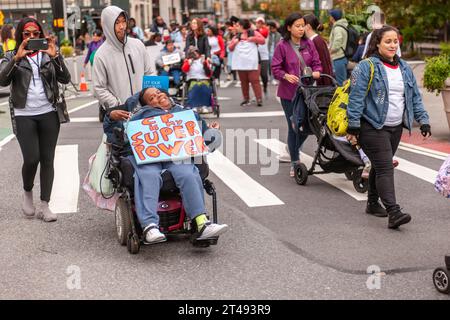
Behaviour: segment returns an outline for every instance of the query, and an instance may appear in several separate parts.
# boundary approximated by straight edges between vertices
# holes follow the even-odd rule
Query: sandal
[[[293,177],[291,178],[295,177],[295,171],[294,167],[291,166],[290,169],[290,177]]]

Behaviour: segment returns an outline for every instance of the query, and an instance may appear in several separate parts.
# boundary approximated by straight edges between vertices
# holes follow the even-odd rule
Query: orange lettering
[[[160,153],[160,152],[157,147],[153,146],[150,146],[146,148],[146,151],[145,151],[148,156],[152,158],[156,158],[159,157]]]
[[[186,133],[185,135],[183,126],[174,126],[173,128],[175,135],[177,139],[181,139],[186,137]]]
[[[186,129],[187,129],[190,136],[194,136],[196,132],[198,135],[198,133],[195,129],[195,122],[193,121],[189,121],[185,123]]]
[[[199,153],[203,153],[207,151],[208,149],[204,142],[204,140],[202,136],[198,136],[194,138],[194,141],[196,146],[199,151]]]
[[[140,135],[142,135],[142,132],[138,132],[131,136],[132,142],[133,140],[132,146],[138,146],[142,144],[144,140],[140,139]]]
[[[173,114],[165,114],[160,116],[162,122],[166,124],[166,126],[172,126],[173,124],[173,122],[169,122],[169,119],[173,118]]]
[[[192,140],[188,140],[184,146],[184,147],[186,154],[193,156],[197,154],[196,150],[195,150],[193,141]]]
[[[146,133],[144,136],[145,140],[147,144],[156,144],[159,140],[159,136],[157,132],[149,132],[151,133]],[[151,137],[151,134],[153,134],[153,137]]]
[[[141,161],[145,160],[145,156],[144,156],[143,152],[145,148],[144,146],[140,144],[140,145],[135,146],[135,148],[134,149],[136,153]]]
[[[164,141],[168,141],[168,136],[173,133],[173,130],[171,128],[167,127],[160,129],[160,131],[161,135]]]
[[[152,117],[150,118],[146,118],[142,120],[141,124],[144,125],[148,125],[150,130],[150,131],[154,131],[159,129],[159,128],[156,123],[157,122],[153,120],[154,118]]]
[[[158,148],[164,153],[169,156],[176,155],[178,155],[183,144],[183,141],[175,141],[174,146],[170,145],[170,144],[166,146],[167,145],[160,143],[159,145],[158,143]]]

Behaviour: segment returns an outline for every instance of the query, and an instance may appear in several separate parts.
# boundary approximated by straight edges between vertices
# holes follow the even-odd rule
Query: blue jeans
[[[339,86],[342,86],[343,82],[347,79],[347,67],[348,61],[346,57],[341,58],[336,60],[333,60],[333,67],[336,79],[337,82]]]
[[[299,158],[299,152],[301,149],[308,136],[308,134],[301,133],[297,134],[293,127],[291,118],[293,115],[293,110],[294,106],[292,101],[285,99],[281,99],[281,101],[288,125],[288,147],[291,159],[292,164],[298,162]]]
[[[168,70],[170,71],[168,72],[163,69],[160,72],[160,76],[172,76],[173,78],[174,83],[177,87],[180,83],[181,73],[181,70],[176,69],[172,70]]]
[[[157,211],[160,190],[162,186],[162,182],[161,173],[163,169],[168,170],[172,175],[176,185],[180,190],[184,208],[191,221],[198,215],[206,213],[204,202],[203,184],[197,168],[193,163],[184,163],[162,162],[149,164],[137,165],[133,155],[127,157],[131,162],[135,170],[134,181],[135,204],[137,216],[142,228],[144,228],[153,223],[159,226],[159,218]]]

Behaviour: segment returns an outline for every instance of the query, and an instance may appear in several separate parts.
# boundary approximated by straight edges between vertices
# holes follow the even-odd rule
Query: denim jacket
[[[371,73],[369,61],[361,61],[352,72],[351,81],[351,86],[347,111],[349,128],[360,128],[360,121],[362,117],[371,124],[374,128],[379,129],[383,127],[389,107],[389,86],[386,72],[382,61],[376,57],[371,57],[374,67],[374,77],[369,91],[366,96],[366,93]],[[429,117],[424,108],[422,98],[417,85],[416,80],[411,69],[406,62],[400,59],[399,65],[403,78],[404,84],[405,110],[403,116],[403,125],[411,132],[412,125],[414,119],[421,124],[429,124]]]

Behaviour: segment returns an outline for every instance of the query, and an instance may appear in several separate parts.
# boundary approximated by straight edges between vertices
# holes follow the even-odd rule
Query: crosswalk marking
[[[424,155],[441,160],[446,160],[449,154],[442,152],[430,149],[425,148],[411,144],[400,142],[399,149],[407,151],[418,154]]]
[[[70,114],[72,113],[80,110],[95,104],[98,104],[98,100],[94,100],[94,101],[89,102],[75,108],[68,110],[69,115]]]
[[[329,173],[330,174],[318,175],[314,176],[326,182],[343,191],[355,199],[359,201],[363,201],[367,200],[367,195],[359,193],[353,188],[353,183],[345,178],[343,174]],[[275,153],[279,155],[284,153],[285,148],[286,144],[282,142],[277,139],[255,139],[256,142]],[[313,158],[306,154],[302,152],[301,155],[301,160],[309,169],[311,166]]]
[[[54,213],[72,213],[78,211],[78,200],[80,184],[78,161],[78,145],[58,145],[56,148],[54,164],[55,172],[55,176],[51,195],[50,208]]]
[[[71,122],[75,123],[90,122],[99,122],[99,118],[97,117],[73,117],[75,118],[71,118]]]
[[[221,81],[220,84],[220,88],[227,88],[231,85],[233,81],[229,80],[230,81]]]
[[[249,176],[241,169],[219,151],[216,151],[208,155],[208,162],[210,170],[230,188],[234,192],[250,207],[257,207],[279,205],[285,204],[274,194]]]
[[[251,112],[231,113],[222,113],[220,114],[220,118],[243,118],[262,117],[268,117],[281,116],[285,116],[285,115],[284,111],[268,111],[266,112]]]
[[[429,168],[409,161],[395,156],[394,159],[398,160],[399,164],[397,168],[395,169],[402,171],[406,173],[414,176],[429,183],[434,184],[438,171]]]

